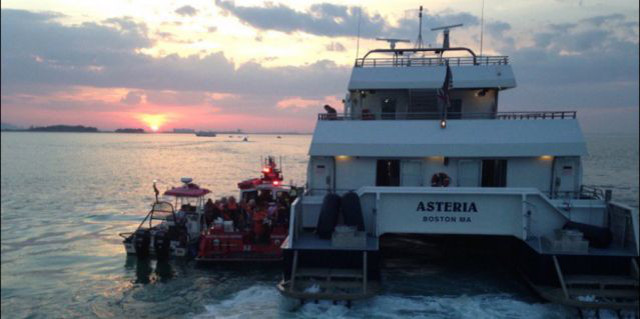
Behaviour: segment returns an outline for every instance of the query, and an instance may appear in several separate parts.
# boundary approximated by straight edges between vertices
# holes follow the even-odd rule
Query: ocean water
[[[577,314],[574,310],[542,302],[511,273],[490,265],[392,264],[383,271],[384,291],[373,299],[357,303],[351,308],[324,302],[299,305],[280,296],[274,287],[280,276],[278,268],[233,267],[197,267],[191,262],[172,261],[168,263],[140,262],[125,255],[118,233],[133,230],[144,216],[153,198],[152,181],[157,178],[160,189],[178,184],[181,176],[192,176],[195,182],[211,189],[215,197],[236,195],[236,182],[257,175],[261,156],[270,155],[280,156],[286,180],[302,185],[305,179],[308,145],[312,137],[304,135],[251,135],[248,142],[242,142],[239,136],[220,135],[214,138],[172,134],[132,134],[14,133],[2,132],[1,137],[1,312],[2,318],[110,318],[114,317],[151,318],[407,318],[574,318]],[[638,137],[619,135],[587,135],[590,154],[584,160],[584,183],[613,188],[615,200],[638,207]]]

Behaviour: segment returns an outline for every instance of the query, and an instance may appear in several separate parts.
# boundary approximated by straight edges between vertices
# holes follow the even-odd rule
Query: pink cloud
[[[276,107],[282,109],[304,109],[308,108],[313,107],[320,109],[323,105],[328,104],[336,108],[342,108],[342,101],[335,96],[327,96],[321,99],[307,99],[297,96],[295,97],[289,97],[281,100],[277,102]]]

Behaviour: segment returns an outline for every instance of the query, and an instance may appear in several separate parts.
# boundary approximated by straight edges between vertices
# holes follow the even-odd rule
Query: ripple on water
[[[192,135],[162,134],[125,135],[121,134],[27,134],[2,132],[1,137],[1,217],[2,287],[1,309],[3,318],[170,317],[289,317],[293,318],[326,317],[394,318],[398,317],[467,318],[511,317],[556,318],[573,315],[563,308],[537,303],[536,299],[525,297],[511,281],[487,271],[457,273],[453,276],[442,276],[451,269],[433,266],[401,270],[385,276],[385,293],[369,301],[355,304],[353,308],[323,303],[306,305],[300,308],[278,294],[273,285],[281,278],[278,270],[199,268],[190,263],[173,262],[165,265],[138,263],[136,259],[126,258],[118,232],[132,231],[148,211],[153,195],[151,183],[156,178],[161,191],[178,183],[182,176],[193,176],[196,182],[212,190],[214,196],[237,195],[236,183],[258,173],[260,156],[271,155],[281,156],[285,178],[304,185],[310,136],[251,136],[249,144],[225,137],[205,141]],[[591,156],[584,158],[584,183],[614,186],[614,199],[638,207],[638,163],[637,138],[597,137],[587,137]]]

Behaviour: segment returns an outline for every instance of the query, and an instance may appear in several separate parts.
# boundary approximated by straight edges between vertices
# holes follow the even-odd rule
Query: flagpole
[[[450,61],[446,60],[446,65],[447,81],[446,86],[447,84],[446,97],[443,114],[443,120],[446,123],[448,109],[450,105],[450,99],[449,88],[451,79],[450,76],[449,62]]]

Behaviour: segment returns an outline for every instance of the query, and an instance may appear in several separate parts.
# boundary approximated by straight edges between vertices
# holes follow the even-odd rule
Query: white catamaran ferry
[[[449,29],[444,27],[444,42],[441,48],[395,48],[395,39],[390,40],[391,48],[373,50],[355,60],[342,113],[331,112],[319,115],[309,152],[307,190],[292,205],[288,239],[284,244],[284,279],[277,286],[283,295],[304,301],[323,299],[349,301],[374,295],[380,286],[380,242],[383,235],[419,235],[454,239],[465,243],[486,238],[513,243],[512,260],[542,298],[582,308],[638,309],[638,211],[611,200],[611,192],[582,185],[581,157],[587,154],[586,144],[575,111],[500,112],[498,102],[501,91],[517,87],[508,56],[477,56],[471,49],[449,46]]]

